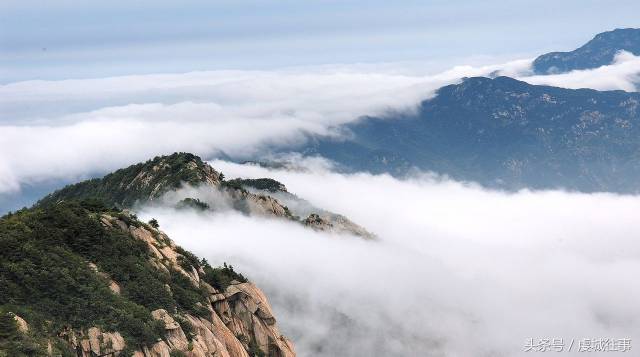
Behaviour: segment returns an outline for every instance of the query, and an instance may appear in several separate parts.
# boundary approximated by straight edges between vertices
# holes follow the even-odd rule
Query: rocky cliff
[[[0,356],[66,356],[207,357],[264,356],[291,357],[296,355],[292,343],[279,332],[273,312],[263,292],[230,266],[214,268],[178,246],[161,231],[151,225],[139,221],[131,212],[106,207],[97,201],[68,201],[51,206],[26,209],[0,218],[0,291],[0,326],[6,331],[0,332]]]

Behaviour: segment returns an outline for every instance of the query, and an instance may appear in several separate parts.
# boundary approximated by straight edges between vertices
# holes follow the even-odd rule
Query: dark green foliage
[[[18,326],[14,318],[14,314],[3,309],[0,309],[0,357],[42,357],[47,356],[46,349],[46,341],[30,333],[23,333],[18,330]],[[53,350],[61,355],[65,357],[70,356],[68,348],[60,347],[54,344]],[[58,342],[56,338],[54,342]]]
[[[184,352],[177,350],[172,350],[170,353],[170,357],[186,357],[186,354]]]
[[[146,243],[133,237],[128,231],[103,226],[101,219],[104,214],[123,220],[128,224],[139,227],[148,227],[134,216],[91,199],[82,201],[67,201],[53,205],[38,206],[8,214],[0,219],[0,311],[12,311],[25,319],[38,337],[51,339],[56,352],[65,357],[74,355],[56,335],[67,326],[77,330],[98,326],[104,331],[119,331],[125,338],[129,352],[141,345],[153,344],[164,335],[164,323],[151,318],[150,311],[161,308],[178,315],[186,313],[210,319],[206,288],[196,287],[188,277],[172,268],[168,274],[150,264],[151,254]],[[232,280],[247,281],[242,275],[235,272],[231,266],[215,268],[178,246],[179,264],[190,273],[193,267],[204,269],[205,274],[200,274],[203,280],[220,289],[224,289]],[[7,356],[37,355],[42,342],[29,336],[16,335],[12,320],[2,319],[0,323],[0,357],[4,351],[11,351]],[[108,287],[109,282],[102,273],[119,284],[122,294],[114,294]],[[193,336],[193,328],[186,320],[177,318],[187,336]],[[94,263],[100,273],[96,273],[89,263]]]
[[[238,178],[231,180],[227,181],[226,184],[231,187],[249,187],[257,189],[255,190],[260,190],[272,192],[287,192],[287,188],[281,183],[273,179],[268,178],[248,179],[243,179]]]
[[[205,273],[202,279],[210,285],[220,291],[224,291],[231,283],[232,280],[236,280],[240,282],[247,282],[248,280],[241,274],[234,271],[233,266],[229,265],[228,266],[225,262],[223,267],[212,268],[204,259],[202,262],[202,266]]]
[[[226,184],[231,187],[248,187],[253,188],[258,190],[262,190],[272,192],[287,192],[286,187],[281,183],[273,179],[269,178],[247,179],[243,179],[238,178],[231,180],[227,181]]]
[[[193,265],[196,269],[200,267],[201,263],[197,256],[177,245],[175,251],[181,255],[178,258],[178,262],[181,267],[187,271],[191,271]]]
[[[210,207],[207,203],[200,200],[196,198],[186,198],[176,203],[176,208],[181,209],[194,209],[198,210],[205,211],[210,209]]]
[[[182,274],[172,269],[171,276],[170,287],[178,307],[181,310],[200,317],[206,318],[210,318],[210,312],[205,306],[207,303],[207,294],[205,290],[194,287],[190,279]]]
[[[106,229],[99,223],[99,214],[106,213],[116,216],[124,213],[116,211],[105,211],[104,207],[93,202],[67,202],[47,207],[20,211],[0,219],[0,292],[0,307],[9,307],[29,321],[34,329],[54,335],[64,327],[79,329],[98,326],[107,331],[120,331],[131,345],[152,344],[164,334],[163,322],[151,319],[150,311],[160,307],[170,311],[181,310],[208,318],[205,295],[202,290],[193,286],[189,279],[174,271],[169,275],[151,266],[146,244],[117,229]],[[88,262],[94,262],[99,270],[106,273],[122,287],[122,295],[116,295],[108,289],[106,280],[89,268]],[[199,260],[184,250],[184,255],[197,266]],[[166,289],[165,284],[171,287],[174,296]]]
[[[153,219],[149,220],[148,224],[152,227],[156,229],[160,228],[159,227],[159,224],[157,220],[155,218],[151,218]]]
[[[185,334],[190,341],[195,335],[195,332],[192,324],[188,320],[183,317],[179,315],[175,315],[174,320],[178,323]]]
[[[175,153],[168,156],[155,157],[154,159],[118,170],[103,177],[89,180],[68,186],[45,197],[37,203],[41,206],[51,205],[64,200],[93,198],[102,201],[108,206],[131,207],[138,203],[143,203],[151,199],[159,197],[166,192],[180,187],[183,183],[197,185],[204,181],[208,172],[206,165],[199,157],[188,153]]]
[[[239,190],[245,192],[246,192],[246,190],[240,181],[237,180],[239,179],[233,179],[235,180],[226,181],[222,182],[222,187],[225,188],[235,190]]]

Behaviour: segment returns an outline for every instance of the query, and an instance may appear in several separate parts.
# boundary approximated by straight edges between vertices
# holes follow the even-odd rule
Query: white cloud
[[[388,110],[411,111],[420,101],[432,96],[439,87],[460,81],[461,77],[488,75],[497,71],[502,75],[517,76],[533,83],[543,83],[572,87],[590,86],[602,89],[630,89],[639,69],[637,58],[623,53],[615,65],[592,71],[573,72],[567,75],[538,77],[521,77],[529,73],[530,60],[515,61],[500,65],[480,66],[459,66],[438,74],[427,74],[416,67],[406,71],[403,63],[394,68],[393,64],[340,66],[325,66],[269,71],[219,71],[130,76],[96,79],[18,82],[0,86],[0,166],[2,170],[0,193],[13,192],[25,183],[34,184],[49,180],[75,180],[88,175],[105,172],[158,155],[178,151],[190,151],[208,158],[221,151],[237,155],[263,153],[265,146],[298,143],[305,138],[305,133],[330,134],[330,127],[354,120],[363,115],[384,115]]]
[[[50,179],[76,179],[80,176],[110,170],[157,155],[178,151],[190,151],[207,157],[222,150],[234,154],[251,154],[260,151],[265,145],[294,143],[304,139],[304,133],[327,134],[329,127],[356,119],[360,116],[382,114],[388,109],[410,110],[423,99],[431,96],[438,87],[458,80],[463,76],[486,74],[498,67],[459,67],[437,75],[399,74],[385,68],[378,73],[370,68],[361,70],[324,66],[315,70],[308,68],[277,71],[221,71],[79,80],[21,82],[0,86],[0,105],[3,109],[0,121],[0,162],[11,181],[0,180],[0,193],[17,189],[17,184],[38,182]]]
[[[640,84],[640,56],[635,56],[629,52],[621,51],[616,57],[613,64],[589,70],[578,70],[563,74],[531,76],[518,78],[532,84],[548,85],[572,89],[589,88],[599,90],[615,90],[636,91],[638,84]]]
[[[509,194],[422,176],[401,181],[385,175],[342,175],[316,168],[306,172],[290,172],[214,161],[214,165],[229,177],[272,177],[284,183],[290,190],[315,205],[346,215],[380,236],[377,242],[327,236],[287,222],[246,217],[227,212],[207,217],[155,208],[143,212],[140,216],[158,218],[162,227],[178,243],[217,264],[227,260],[265,289],[276,311],[282,331],[293,337],[301,356],[424,355],[473,356],[526,356],[523,350],[527,338],[564,338],[566,342],[583,338],[640,338],[640,287],[633,282],[640,271],[637,217],[640,197],[605,194],[578,194],[550,191]]]

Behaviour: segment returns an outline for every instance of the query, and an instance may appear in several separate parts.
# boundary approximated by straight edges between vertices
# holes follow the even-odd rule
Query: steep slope
[[[620,91],[602,92],[586,89],[574,90],[532,85],[506,77],[492,78],[468,78],[462,83],[441,88],[435,98],[422,102],[416,114],[390,118],[365,118],[344,128],[351,133],[349,140],[317,139],[303,149],[306,154],[319,154],[336,161],[349,169],[405,174],[413,167],[448,175],[457,179],[475,181],[488,186],[508,188],[565,188],[589,191],[637,192],[640,188],[640,102],[640,94]]]
[[[625,29],[618,29],[598,34],[591,40],[581,47],[570,52],[553,52],[542,55],[536,58],[533,63],[533,69],[536,74],[551,74],[568,72],[574,70],[590,69],[611,64],[617,52],[624,50],[640,56],[640,29],[627,28]]]
[[[221,175],[195,155],[187,153],[175,153],[168,156],[160,156],[146,162],[133,165],[126,168],[120,169],[101,178],[97,178],[70,185],[43,198],[38,204],[42,206],[65,200],[91,197],[100,200],[110,206],[129,208],[139,204],[147,203],[158,199],[167,192],[178,189],[184,185],[198,186],[203,184],[220,185],[222,181]]]
[[[187,153],[175,153],[167,156],[160,156],[146,162],[133,165],[116,171],[101,178],[97,178],[70,185],[47,196],[38,202],[37,206],[44,207],[73,199],[96,199],[110,206],[122,208],[133,208],[145,204],[172,204],[179,208],[194,208],[203,210],[234,209],[245,214],[281,218],[292,220],[319,230],[351,234],[367,238],[374,236],[343,216],[332,214],[323,216],[327,224],[321,225],[309,225],[306,220],[299,217],[271,194],[277,191],[261,190],[247,190],[247,181],[237,180],[226,181],[223,175],[195,155]],[[273,184],[274,180],[266,178],[253,181],[266,185]],[[342,217],[335,225],[331,223],[331,217]],[[305,217],[313,213],[321,213],[319,211],[306,213]],[[209,195],[210,192],[220,193],[217,195]]]
[[[106,207],[98,201],[91,200],[79,201],[71,200],[52,205],[27,209],[1,217],[0,225],[0,356],[111,356],[162,357],[177,356],[200,357],[295,356],[292,344],[279,333],[270,307],[263,293],[229,266],[215,268],[174,244],[165,234],[152,226],[139,221],[129,212]]]

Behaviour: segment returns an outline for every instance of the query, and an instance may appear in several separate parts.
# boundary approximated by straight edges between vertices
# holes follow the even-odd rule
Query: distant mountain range
[[[611,31],[598,34],[590,41],[581,47],[570,52],[552,52],[537,57],[533,63],[533,69],[536,74],[551,74],[568,72],[574,70],[592,69],[612,63],[615,55],[622,50],[633,53],[635,55],[640,55],[640,29],[630,28],[618,29]]]
[[[344,134],[340,139],[329,137],[311,137],[306,145],[294,149],[306,155],[320,155],[337,162],[342,170],[403,175],[415,169],[432,172],[459,180],[476,182],[485,186],[507,189],[550,189],[561,188],[588,192],[603,191],[634,193],[640,191],[640,94],[621,91],[574,90],[530,84],[507,77],[487,78],[465,78],[462,83],[442,87],[434,98],[422,102],[415,113],[407,114],[394,113],[379,117],[365,117],[340,127]],[[600,34],[583,46],[571,52],[555,52],[539,56],[532,65],[537,74],[546,74],[593,68],[611,64],[617,52],[624,50],[640,56],[640,29],[618,29]]]
[[[531,84],[506,77],[488,78],[478,77],[465,79],[462,83],[441,88],[433,99],[422,101],[416,113],[383,118],[367,117],[344,127],[348,139],[312,138],[307,146],[299,150],[308,155],[320,155],[335,161],[348,170],[362,170],[376,173],[385,172],[402,175],[414,168],[428,170],[460,180],[474,181],[487,186],[511,189],[528,188],[564,188],[589,192],[598,191],[637,192],[640,188],[640,94],[621,91],[572,90]]]

